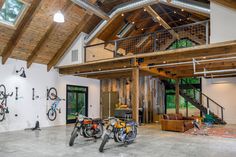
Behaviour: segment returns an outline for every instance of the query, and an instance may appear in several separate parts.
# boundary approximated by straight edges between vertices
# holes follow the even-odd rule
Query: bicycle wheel
[[[57,97],[57,92],[56,88],[53,87],[49,89],[48,92],[48,98],[51,100],[55,100]]]
[[[6,94],[6,88],[2,83],[0,86],[0,100],[4,99],[4,97]]]
[[[51,108],[48,110],[48,111],[47,115],[49,120],[52,121],[54,121],[55,120],[57,115],[56,110],[55,110]]]
[[[0,109],[0,122],[4,120],[5,116],[5,111],[3,106],[1,104]]]

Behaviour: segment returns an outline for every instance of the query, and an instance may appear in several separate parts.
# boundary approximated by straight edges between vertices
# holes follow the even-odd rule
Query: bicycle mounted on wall
[[[13,94],[13,92],[9,94],[10,93],[6,94],[6,88],[2,83],[0,86],[0,98],[1,102],[0,107],[0,122],[4,120],[5,118],[5,114],[8,114],[9,112],[7,105],[7,99],[10,95],[10,98]]]
[[[57,115],[57,110],[60,114],[61,113],[61,109],[59,108],[58,108],[60,101],[63,101],[61,100],[65,101],[65,99],[62,99],[57,96],[57,90],[53,87],[47,90],[47,100],[55,100],[52,104],[50,108],[47,113],[48,118],[50,121],[54,121],[56,119]]]

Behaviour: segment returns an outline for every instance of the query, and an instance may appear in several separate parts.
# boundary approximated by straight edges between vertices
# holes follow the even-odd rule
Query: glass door
[[[67,85],[67,103],[66,114],[66,118],[67,124],[75,122],[76,118],[75,114],[78,113],[87,116],[88,110],[88,87],[84,87],[78,86]]]

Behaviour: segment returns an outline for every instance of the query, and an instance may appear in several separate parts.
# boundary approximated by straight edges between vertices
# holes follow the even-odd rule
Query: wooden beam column
[[[175,84],[175,97],[176,111],[177,115],[179,112],[179,101],[180,101],[179,97],[180,99],[179,94],[179,78],[178,78],[174,81],[176,81]]]
[[[139,122],[139,69],[140,68],[136,67],[132,70],[132,85],[131,94],[132,110],[132,116],[136,123],[138,124]]]

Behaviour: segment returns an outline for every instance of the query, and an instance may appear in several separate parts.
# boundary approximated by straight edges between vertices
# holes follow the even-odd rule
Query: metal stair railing
[[[213,114],[223,121],[224,121],[224,107],[222,106],[218,103],[205,94],[200,91],[200,90],[195,88],[192,84],[190,84],[186,81],[182,79],[181,80],[180,87],[181,91],[184,94],[200,105],[201,105],[206,108],[207,112],[208,115],[209,113]],[[182,88],[188,86],[190,87],[188,88]]]

